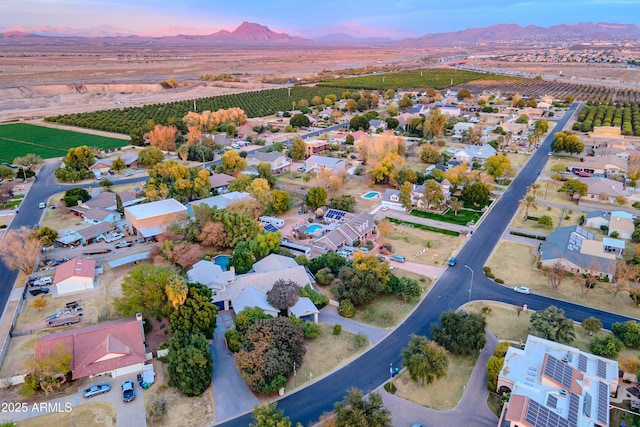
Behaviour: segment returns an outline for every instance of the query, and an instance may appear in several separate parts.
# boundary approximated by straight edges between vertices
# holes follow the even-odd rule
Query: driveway
[[[489,392],[486,386],[487,380],[487,361],[492,355],[498,341],[491,333],[486,332],[487,342],[479,356],[461,399],[456,407],[450,410],[438,410],[430,409],[388,393],[381,387],[376,390],[382,397],[386,408],[390,410],[392,414],[393,425],[397,427],[403,427],[418,423],[428,427],[453,426],[480,426],[495,427],[499,419],[489,409],[487,403]]]
[[[392,267],[403,270],[415,273],[432,279],[435,281],[446,269],[446,267],[439,267],[435,266],[409,262],[408,261],[403,263],[389,260],[389,263]]]
[[[123,427],[131,426],[142,427],[146,426],[146,415],[143,395],[144,391],[137,383],[136,374],[115,378],[106,376],[98,378],[78,380],[77,385],[77,393],[46,401],[42,407],[38,407],[34,410],[33,403],[29,403],[29,412],[0,413],[0,422],[11,421],[19,421],[55,412],[73,412],[73,408],[88,403],[100,401],[112,403],[116,409],[118,426]],[[92,385],[103,383],[109,384],[111,388],[110,392],[88,399],[82,397],[82,391]],[[122,401],[121,383],[129,379],[133,381],[136,397],[132,402],[126,403]]]

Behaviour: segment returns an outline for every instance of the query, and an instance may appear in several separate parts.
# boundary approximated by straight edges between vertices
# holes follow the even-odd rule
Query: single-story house
[[[405,210],[400,200],[400,191],[393,189],[386,189],[381,198],[381,202],[380,203],[382,208],[386,207],[395,210],[403,211]]]
[[[193,207],[203,204],[207,205],[211,208],[215,207],[219,209],[223,209],[234,203],[246,201],[253,198],[250,194],[246,192],[227,192],[229,193],[220,194],[216,196],[206,198],[192,201],[188,203],[187,208],[189,216],[193,216]]]
[[[579,180],[588,185],[587,195],[582,197],[581,200],[591,200],[614,203],[617,197],[626,197],[623,183],[618,181],[606,178],[579,178]]]
[[[618,393],[619,379],[618,362],[591,354],[570,346],[529,335],[523,348],[509,347],[504,358],[504,364],[498,375],[497,387],[496,391],[501,394],[510,392],[510,398],[503,408],[497,425],[519,427],[571,427],[608,426],[610,422],[610,395]]]
[[[453,137],[461,138],[462,135],[464,131],[471,132],[476,124],[472,123],[463,122],[459,122],[454,125],[453,132]]]
[[[265,162],[270,164],[272,173],[276,175],[289,171],[291,166],[291,159],[277,151],[268,152],[258,151],[254,151],[247,155],[246,159],[248,166],[256,168],[261,163]]]
[[[57,266],[55,275],[52,284],[56,287],[58,295],[64,295],[70,293],[77,292],[94,288],[94,281],[96,262],[95,260],[78,258],[75,258]]]
[[[441,113],[452,117],[459,117],[461,113],[461,111],[459,107],[455,105],[443,105],[439,107],[438,107]]]
[[[472,145],[463,149],[459,151],[454,154],[453,159],[465,163],[471,163],[475,161],[482,163],[488,158],[497,154],[496,150],[489,144],[487,144],[480,146]]]
[[[35,344],[35,359],[47,358],[59,347],[65,348],[72,357],[71,366],[72,379],[109,375],[114,378],[141,372],[146,359],[145,354],[145,336],[142,324],[142,315],[135,318],[122,319],[64,331],[43,336]]]
[[[387,125],[386,121],[377,119],[373,119],[369,120],[370,129],[374,131],[378,130],[376,129],[381,129],[386,130],[388,125]]]
[[[540,108],[527,107],[522,109],[519,112],[520,115],[526,115],[530,118],[539,118],[543,115],[543,110]]]
[[[567,164],[567,171],[574,172],[583,171],[599,177],[622,176],[626,175],[628,168],[628,161],[615,155],[605,155],[607,156],[590,157],[586,157],[584,162],[571,162]]]
[[[118,159],[118,157],[122,159],[124,163],[127,168],[133,167],[137,167],[138,154],[132,153],[124,153],[119,156],[106,158],[102,159],[96,159],[93,165],[88,168],[91,170],[98,170],[101,172],[108,172],[111,168],[114,161]]]
[[[106,234],[111,231],[115,228],[113,224],[105,221],[77,230],[77,232],[81,237],[81,242],[84,244],[88,244],[98,240]]]
[[[633,233],[635,229],[634,222],[634,217],[632,214],[622,211],[613,211],[610,216],[609,227],[609,235],[616,232],[619,238],[622,239],[631,240]]]
[[[122,219],[122,217],[120,213],[116,211],[111,211],[97,208],[88,210],[82,215],[84,222],[91,224],[98,224],[104,222],[114,224]]]
[[[213,173],[209,176],[209,180],[211,187],[212,191],[216,190],[218,194],[222,194],[227,193],[229,184],[235,180],[233,176],[221,173]]]
[[[327,169],[333,172],[341,173],[346,171],[346,164],[344,160],[339,158],[321,156],[317,155],[311,155],[305,162],[305,167],[307,171],[312,171],[317,172],[322,169]]]
[[[573,226],[558,227],[540,246],[540,262],[545,267],[552,267],[558,264],[565,270],[576,274],[591,273],[597,276],[613,278],[616,270],[616,256],[605,249],[603,242],[595,240],[595,235],[583,227]]]
[[[592,228],[601,229],[601,227],[608,227],[610,220],[610,213],[602,210],[595,211],[590,211],[586,213],[585,218],[585,226]]]
[[[520,135],[524,133],[528,128],[528,124],[512,122],[504,122],[500,124],[500,125],[505,132],[509,132],[513,135]]]
[[[164,232],[169,225],[178,221],[185,221],[187,218],[187,208],[173,198],[127,207],[124,210],[127,227],[130,233],[145,238],[150,238],[158,235]]]
[[[312,247],[324,253],[337,250],[342,247],[352,245],[357,240],[363,241],[373,236],[375,231],[375,224],[373,215],[366,212],[362,212],[347,220],[338,227],[313,241]],[[333,209],[329,209],[324,217],[330,216]]]
[[[128,191],[122,191],[117,193],[108,191],[102,191],[98,196],[80,204],[80,207],[88,209],[102,209],[114,211],[117,209],[116,193],[120,196],[123,207],[131,206],[145,199],[142,197],[138,198],[132,193]]]

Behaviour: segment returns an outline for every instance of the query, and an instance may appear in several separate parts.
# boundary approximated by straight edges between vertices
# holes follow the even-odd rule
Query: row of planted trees
[[[640,106],[636,103],[610,103],[606,104],[597,102],[589,102],[583,108],[573,126],[573,130],[577,130],[585,132],[593,131],[594,127],[605,126],[620,127],[622,135],[629,135],[640,136]]]

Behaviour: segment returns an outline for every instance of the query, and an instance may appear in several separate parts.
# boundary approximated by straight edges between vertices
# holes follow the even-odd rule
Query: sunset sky
[[[143,33],[169,26],[202,30],[194,33],[206,34],[222,29],[234,29],[243,21],[256,22],[277,31],[305,37],[313,37],[330,32],[345,32],[362,36],[393,36],[397,38],[434,32],[455,31],[501,23],[531,24],[546,27],[558,24],[584,22],[605,22],[627,24],[640,20],[640,0],[466,0],[446,1],[424,0],[323,0],[310,2],[297,0],[250,0],[236,1],[204,0],[107,0],[9,0],[0,2],[0,28],[47,26],[81,29],[107,25],[135,33]]]

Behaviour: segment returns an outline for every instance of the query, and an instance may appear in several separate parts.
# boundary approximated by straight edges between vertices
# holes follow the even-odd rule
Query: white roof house
[[[146,238],[155,236],[164,232],[167,226],[174,222],[181,220],[185,220],[187,216],[187,208],[183,205],[174,199],[167,199],[149,203],[141,204],[124,208],[125,217],[129,231]]]
[[[256,262],[253,266],[253,271],[259,273],[269,272],[283,270],[289,268],[295,268],[299,266],[293,258],[276,254],[270,254],[261,260]]]
[[[321,169],[328,169],[334,172],[340,172],[345,170],[346,164],[344,160],[339,158],[321,156],[317,155],[311,155],[305,162],[305,167],[307,171],[317,171]]]
[[[236,313],[240,312],[246,308],[257,307],[262,309],[265,313],[274,317],[278,317],[279,313],[279,310],[275,308],[268,303],[266,293],[258,290],[251,286],[247,286],[235,300],[233,306]]]
[[[456,160],[467,163],[472,163],[470,162],[477,161],[484,162],[488,158],[496,154],[496,150],[490,145],[487,144],[480,146],[473,145],[465,148],[455,153],[453,159]]]
[[[610,394],[616,392],[618,385],[618,362],[587,353],[570,346],[529,335],[524,349],[509,347],[504,360],[504,365],[498,377],[498,391],[511,391],[511,398],[504,408],[498,425],[506,425],[505,422],[510,422],[512,426],[531,427],[565,427],[609,426],[609,414]]]
[[[193,206],[198,206],[201,204],[205,204],[211,208],[216,207],[219,209],[223,209],[234,203],[248,200],[252,198],[250,194],[246,192],[231,192],[203,199],[193,201],[188,203],[190,215],[193,211]]]
[[[288,310],[290,315],[293,315],[301,319],[307,320],[305,319],[313,320],[314,324],[318,322],[318,317],[319,311],[313,303],[310,298],[306,297],[300,297],[296,304]]]
[[[213,288],[222,289],[222,286],[226,285],[235,278],[235,272],[232,266],[229,271],[225,271],[217,264],[211,261],[201,260],[193,265],[191,269],[187,271],[187,276],[190,283],[200,283]]]

